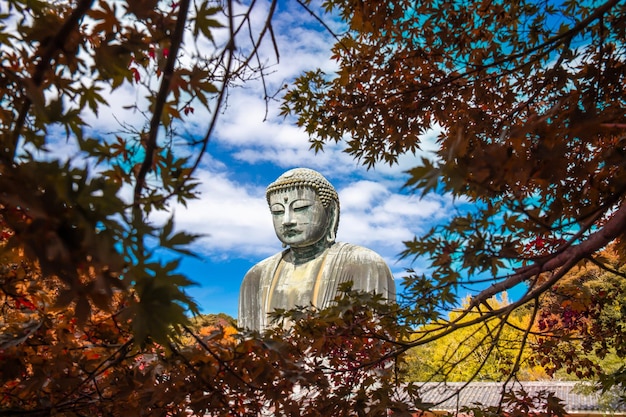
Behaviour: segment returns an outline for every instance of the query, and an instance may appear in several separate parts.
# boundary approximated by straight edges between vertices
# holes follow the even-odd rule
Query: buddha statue
[[[277,237],[286,249],[254,265],[246,274],[240,289],[238,323],[241,328],[262,331],[270,325],[268,314],[277,309],[290,309],[300,306],[312,305],[321,309],[329,306],[337,294],[341,284],[351,282],[354,290],[379,293],[390,301],[395,301],[395,286],[393,277],[387,265],[380,255],[369,249],[360,246],[335,241],[339,220],[340,208],[337,192],[327,179],[313,169],[297,168],[286,172],[267,187],[266,196]]]

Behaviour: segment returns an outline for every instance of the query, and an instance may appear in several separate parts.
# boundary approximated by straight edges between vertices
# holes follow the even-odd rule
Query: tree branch
[[[470,303],[455,320],[441,325],[438,329],[428,329],[423,337],[407,343],[398,343],[398,349],[387,356],[391,357],[414,346],[423,345],[445,336],[461,328],[467,327],[484,321],[492,317],[505,315],[531,300],[536,298],[550,288],[557,282],[574,266],[581,260],[589,257],[593,253],[599,250],[618,237],[626,232],[626,202],[623,202],[613,215],[600,230],[592,234],[584,241],[578,245],[571,246],[558,254],[548,259],[544,262],[537,262],[531,265],[519,269],[502,282],[497,283],[482,291],[472,299]],[[537,287],[529,289],[523,297],[505,307],[491,311],[475,319],[463,321],[472,310],[485,302],[490,298],[534,277],[538,277],[542,273],[556,271],[549,279]]]
[[[155,102],[153,114],[150,122],[148,136],[145,147],[145,154],[144,159],[137,174],[134,191],[133,204],[136,210],[139,208],[139,201],[141,197],[141,193],[145,185],[145,181],[147,174],[151,171],[154,159],[154,155],[157,149],[157,140],[159,128],[161,124],[161,118],[168,95],[170,91],[170,87],[179,50],[182,43],[188,11],[189,10],[190,0],[181,0],[178,5],[179,9],[175,29],[172,35],[169,54],[162,73],[163,77],[161,83]]]
[[[480,292],[477,296],[473,298],[470,304],[469,309],[483,303],[488,299],[525,281],[544,272],[553,271],[568,264],[574,264],[583,259],[588,257],[593,253],[602,248],[626,231],[626,202],[623,202],[617,210],[601,229],[596,232],[591,234],[585,241],[577,245],[571,246],[560,253],[542,262],[537,262],[531,265],[524,267],[518,269],[505,280],[494,284],[488,288]]]
[[[236,372],[217,354],[198,336],[187,326],[183,324],[183,329],[190,335],[194,338],[197,343],[211,356],[228,372],[248,388],[253,391],[260,390],[250,381],[246,381],[241,375]]]

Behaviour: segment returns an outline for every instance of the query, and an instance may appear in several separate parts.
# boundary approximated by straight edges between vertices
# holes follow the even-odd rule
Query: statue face
[[[325,236],[328,227],[329,215],[313,188],[304,187],[278,191],[268,196],[276,235],[281,242],[292,247],[306,247],[316,243]]]

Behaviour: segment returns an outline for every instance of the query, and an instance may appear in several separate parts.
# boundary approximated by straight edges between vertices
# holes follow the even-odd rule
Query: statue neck
[[[314,259],[321,255],[324,251],[332,245],[332,242],[327,242],[326,238],[322,238],[316,243],[312,245],[305,247],[300,248],[296,247],[290,247],[290,251],[293,257],[294,264],[302,264]]]

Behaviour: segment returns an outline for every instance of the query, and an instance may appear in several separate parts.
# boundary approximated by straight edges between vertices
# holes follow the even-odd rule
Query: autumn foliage
[[[540,336],[535,347],[539,361],[550,374],[563,370],[580,378],[599,379],[602,386],[607,389],[616,384],[623,383],[626,370],[622,362],[626,356],[626,330],[623,323],[626,316],[624,308],[624,298],[626,294],[626,286],[622,276],[623,268],[619,263],[614,249],[610,248],[601,254],[604,261],[603,267],[591,262],[585,263],[576,268],[561,282],[544,295],[541,312],[536,320],[537,331]]]

